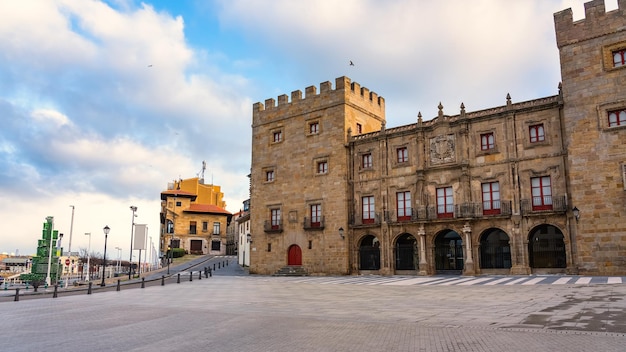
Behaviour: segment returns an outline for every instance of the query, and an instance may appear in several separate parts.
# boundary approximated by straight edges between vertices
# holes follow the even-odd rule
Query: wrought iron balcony
[[[520,203],[521,203],[521,209],[522,215],[527,215],[550,212],[555,213],[565,213],[567,210],[567,204],[565,196],[543,196],[541,197],[534,197],[531,199],[522,199]]]
[[[324,217],[322,216],[323,217],[318,217],[314,219],[307,217],[304,218],[303,227],[306,230],[323,230],[324,228]],[[315,221],[312,220],[317,220]]]
[[[269,233],[279,233],[283,232],[283,227],[282,220],[277,222],[273,222],[268,220],[264,222],[264,232]]]

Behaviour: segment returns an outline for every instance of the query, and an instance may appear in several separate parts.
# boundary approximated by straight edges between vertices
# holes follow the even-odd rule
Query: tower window
[[[621,109],[623,110],[609,111],[608,114],[609,127],[625,126],[626,124],[626,109]]]
[[[487,133],[481,134],[481,150],[485,151],[494,149],[495,145],[494,133],[490,132],[491,133]]]
[[[613,52],[613,61],[614,67],[620,67],[626,65],[626,49],[621,49],[623,50],[618,50]]]
[[[537,125],[533,125],[529,127],[530,141],[531,143],[535,143],[545,141],[545,133],[543,124],[539,124]]]

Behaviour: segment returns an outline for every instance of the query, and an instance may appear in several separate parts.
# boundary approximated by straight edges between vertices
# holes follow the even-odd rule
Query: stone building
[[[203,179],[195,178],[179,180],[169,184],[166,191],[161,192],[160,247],[164,253],[170,245],[173,248],[184,248],[188,254],[209,254],[222,255],[226,254],[227,236],[227,227],[230,222],[232,214],[224,209],[225,205],[220,187],[215,185],[205,185]]]
[[[321,83],[319,95],[314,87],[307,87],[304,99],[300,91],[291,92],[291,102],[286,95],[254,104],[250,216],[252,240],[250,273],[273,274],[287,266],[318,275],[370,273],[428,275],[438,273],[461,274],[530,274],[537,273],[626,274],[626,141],[626,0],[619,0],[617,10],[606,12],[602,0],[585,3],[585,19],[573,23],[571,9],[554,14],[563,82],[553,96],[515,103],[508,94],[501,106],[467,113],[462,103],[456,113],[448,114],[440,103],[438,115],[425,122],[419,114],[415,124],[386,129],[383,98],[345,77],[336,78],[334,90],[329,82]]]

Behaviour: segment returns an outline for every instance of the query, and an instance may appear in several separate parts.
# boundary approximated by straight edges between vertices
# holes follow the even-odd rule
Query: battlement
[[[288,95],[284,94],[277,97],[278,103],[272,98],[266,99],[264,103],[258,102],[253,105],[253,120],[256,121],[263,116],[282,114],[290,115],[290,110],[294,108],[294,112],[306,110],[305,104],[311,107],[321,107],[325,105],[333,105],[339,103],[352,103],[377,112],[384,112],[385,106],[384,98],[355,82],[351,82],[350,78],[343,76],[335,79],[335,89],[333,90],[330,81],[320,83],[320,91],[318,94],[316,86],[310,86],[305,88],[305,96],[303,97],[302,91],[298,90],[291,92],[291,102]]]
[[[618,9],[606,12],[605,4],[604,0],[592,0],[584,4],[586,18],[573,22],[573,13],[571,8],[555,13],[554,16],[557,45],[560,48],[567,45],[608,34],[626,30],[626,0],[618,0]]]

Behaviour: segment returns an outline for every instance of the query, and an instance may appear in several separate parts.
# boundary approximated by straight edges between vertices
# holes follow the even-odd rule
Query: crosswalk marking
[[[302,277],[284,277],[276,278],[297,283],[312,283],[326,285],[375,285],[398,286],[467,286],[520,285],[528,286],[537,285],[563,285],[567,284],[571,285],[608,284],[626,284],[626,277],[605,277],[571,276],[548,275],[534,276],[481,276],[477,277],[471,276],[421,276],[417,277],[409,276],[385,276],[370,275],[366,276]]]
[[[607,281],[608,284],[621,284],[622,282],[622,278],[620,277],[609,277]]]
[[[563,284],[567,284],[571,279],[572,278],[563,277],[565,278],[560,278],[553,283],[554,284],[558,285]]]

